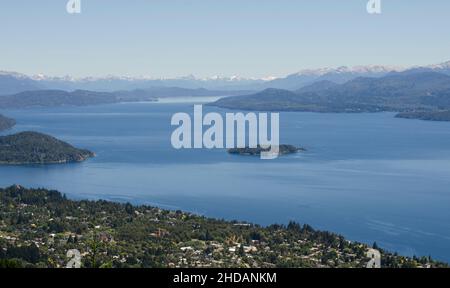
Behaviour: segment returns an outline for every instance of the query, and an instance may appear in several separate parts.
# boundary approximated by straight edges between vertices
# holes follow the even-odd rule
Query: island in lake
[[[266,148],[264,148],[259,145],[255,148],[246,147],[244,148],[232,148],[227,150],[229,154],[248,155],[253,156],[257,156],[261,155],[262,152],[268,152],[272,149],[270,147]],[[292,145],[288,145],[282,144],[283,145],[279,145],[279,155],[283,155],[296,153],[300,151],[305,151],[305,149],[300,147],[297,147]]]
[[[15,120],[8,118],[0,114],[0,131],[6,130],[11,128],[16,124]]]
[[[0,136],[0,164],[20,165],[23,164],[53,164],[75,162],[80,162],[94,156],[94,153],[90,151],[82,149],[78,149],[69,144],[55,138],[51,136],[36,132],[22,132],[17,134],[5,136]]]

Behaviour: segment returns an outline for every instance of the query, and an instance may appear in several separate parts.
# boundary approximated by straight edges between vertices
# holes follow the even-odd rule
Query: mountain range
[[[245,78],[236,76],[228,77],[215,76],[207,78],[198,78],[192,75],[184,77],[169,79],[154,79],[146,77],[119,77],[115,76],[75,78],[70,76],[58,77],[51,77],[43,75],[28,76],[14,72],[0,72],[0,95],[8,95],[31,90],[63,90],[67,91],[80,90],[85,90],[109,92],[124,90],[147,89],[157,87],[176,87],[188,89],[194,89],[203,88],[211,90],[252,90],[257,91],[269,88],[296,90],[315,82],[326,80],[341,84],[359,77],[382,77],[392,72],[400,72],[411,70],[426,72],[437,72],[450,75],[450,61],[439,64],[408,68],[385,66],[364,66],[311,69],[307,69],[279,78],[270,77],[264,78]]]
[[[40,90],[26,91],[10,95],[0,96],[0,109],[10,109],[36,107],[82,106],[115,103],[122,102],[155,101],[159,98],[170,97],[195,96],[199,97],[204,96],[227,96],[245,93],[245,91],[219,91],[209,90],[201,88],[197,89],[191,89],[172,87],[155,87],[157,88],[139,89],[128,91],[100,92],[85,90],[77,90],[69,92],[62,90]]]
[[[83,90],[104,91],[110,92],[120,90],[148,89],[158,87],[177,87],[187,89],[197,89],[202,88],[212,90],[242,90],[242,87],[251,87],[263,83],[268,80],[262,79],[236,77],[238,76],[224,77],[215,76],[207,78],[198,78],[191,75],[184,77],[170,79],[156,79],[145,77],[121,77],[117,76],[97,77],[74,78],[69,76],[63,77],[49,77],[42,75],[29,77],[30,79],[45,87],[52,89],[69,90],[75,90],[79,89]]]
[[[158,80],[124,77],[91,78],[75,79],[69,77],[59,78],[46,77],[42,75],[30,77],[16,73],[0,73],[0,94],[13,91],[18,93],[0,96],[0,109],[34,107],[79,106],[122,102],[153,101],[163,97],[190,96],[230,96],[221,99],[211,105],[232,109],[286,111],[341,112],[366,112],[389,111],[401,112],[398,117],[432,120],[450,120],[450,62],[407,69],[383,66],[366,66],[330,68],[306,70],[277,79],[246,79],[237,77],[229,78],[214,77],[209,79],[199,79],[192,76],[183,78]],[[226,89],[185,88],[190,87],[223,85],[227,83]],[[116,87],[142,87],[138,89],[110,90]],[[97,89],[88,90],[76,88],[86,86]],[[185,87],[172,87],[168,84],[177,84]]]
[[[27,91],[35,90],[44,89],[44,85],[38,81],[36,81],[29,77],[25,75],[17,73],[11,72],[4,72],[0,71],[0,95],[7,95]]]
[[[212,104],[223,108],[253,110],[288,111],[335,112],[369,112],[388,111],[407,112],[428,111],[433,112],[445,110],[450,110],[450,76],[445,74],[422,69],[415,69],[402,72],[392,72],[380,78],[360,77],[340,84],[325,80],[307,86],[294,91],[270,88],[257,93],[244,96],[223,98]],[[408,114],[410,119],[412,114]]]

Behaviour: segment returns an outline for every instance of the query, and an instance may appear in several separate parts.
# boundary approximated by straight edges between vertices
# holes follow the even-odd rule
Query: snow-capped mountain
[[[291,75],[299,75],[297,76],[310,75],[321,76],[332,73],[339,74],[346,74],[350,73],[355,74],[369,74],[388,73],[393,71],[397,71],[397,72],[405,70],[405,68],[390,66],[372,65],[367,66],[353,66],[355,67],[342,66],[335,68],[331,68],[309,69],[305,69]]]
[[[109,75],[102,77],[85,77],[77,78],[69,75],[58,77],[48,76],[44,74],[37,74],[29,77],[34,80],[39,81],[61,81],[82,82],[103,81],[108,80],[113,81],[117,80],[128,81],[168,81],[172,80],[201,81],[207,82],[208,81],[240,82],[241,81],[262,81],[269,78],[248,78],[235,75],[231,76],[224,76],[216,75],[209,77],[200,78],[193,75],[190,75],[172,78],[159,78],[148,76],[121,76]],[[22,75],[24,78],[29,76],[22,74],[16,73],[18,75]],[[5,72],[5,74],[11,74],[14,72]],[[273,79],[270,76],[269,79]],[[0,70],[0,75],[2,73]]]
[[[0,71],[0,95],[11,94],[29,90],[49,89],[72,90],[80,89],[98,91],[109,91],[143,89],[154,87],[176,87],[190,89],[203,88],[213,90],[261,90],[267,88],[274,88],[296,90],[318,81],[331,81],[340,84],[359,77],[381,77],[392,72],[413,71],[433,71],[450,75],[450,61],[443,63],[425,66],[419,66],[407,68],[391,66],[383,66],[379,65],[350,67],[344,66],[333,68],[305,69],[281,78],[272,77],[256,78],[249,78],[237,76],[214,76],[201,78],[191,75],[175,78],[155,78],[147,76],[118,76],[110,75],[103,77],[88,77],[78,78],[70,76],[53,77],[42,74],[30,76],[14,72]]]
[[[1,71],[0,69],[0,76],[7,76],[12,77],[18,79],[23,79],[30,78],[27,75],[15,72],[7,71]]]
[[[17,73],[16,72],[0,71],[0,95],[4,95],[18,93],[23,91],[32,90],[38,90],[44,88],[40,83],[33,80],[29,77],[23,74]]]
[[[391,72],[399,72],[405,70],[404,68],[389,66],[377,66],[360,66],[350,67],[344,66],[333,68],[305,69],[293,74],[291,74],[284,78],[276,79],[262,85],[265,88],[275,88],[292,90],[296,90],[318,81],[331,81],[340,84],[359,77],[381,77]]]
[[[435,72],[443,73],[449,75],[450,75],[450,61],[448,61],[443,63],[432,65],[427,66],[427,68],[428,68]]]
[[[76,78],[71,76],[55,77],[47,76],[43,74],[39,74],[28,77],[46,87],[53,89],[72,90],[79,89],[103,91],[128,90],[135,89],[144,89],[152,87],[176,87],[192,89],[202,88],[211,89],[222,90],[226,89],[235,90],[242,86],[250,86],[260,84],[274,79],[272,78],[265,78],[261,79],[255,78],[248,78],[237,76],[215,76],[200,78],[193,75],[189,75],[175,78],[155,78],[147,76],[137,76],[139,77],[109,75],[104,77],[90,77]]]

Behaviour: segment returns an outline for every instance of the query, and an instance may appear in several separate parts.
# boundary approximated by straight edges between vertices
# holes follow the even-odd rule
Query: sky
[[[68,14],[66,8],[67,0],[0,0],[0,70],[14,71],[31,75],[40,73],[55,76],[71,75],[77,77],[115,75],[160,77],[169,78],[194,74],[199,77],[236,75],[247,77],[283,76],[303,69],[361,65],[387,65],[404,66],[434,64],[450,60],[450,0],[381,0],[382,12],[379,16],[368,14],[366,8],[367,0],[116,0],[81,0],[81,14]]]

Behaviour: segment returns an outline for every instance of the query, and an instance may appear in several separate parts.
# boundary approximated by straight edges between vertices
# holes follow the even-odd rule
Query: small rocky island
[[[81,162],[91,157],[95,156],[93,152],[82,149],[78,149],[70,145],[51,136],[36,132],[22,132],[17,134],[5,136],[0,136],[0,164],[18,165],[31,164],[55,164],[75,162]]]
[[[259,145],[255,148],[251,148],[247,147],[243,148],[237,148],[227,149],[228,153],[233,154],[242,155],[257,156],[261,155],[262,152],[266,152],[270,151],[270,147],[268,148],[264,148]],[[279,145],[279,155],[283,155],[296,153],[300,151],[306,151],[304,148],[298,147],[291,145],[281,144],[283,145]]]
[[[15,120],[8,118],[0,114],[0,131],[6,130],[11,128],[16,124]]]

